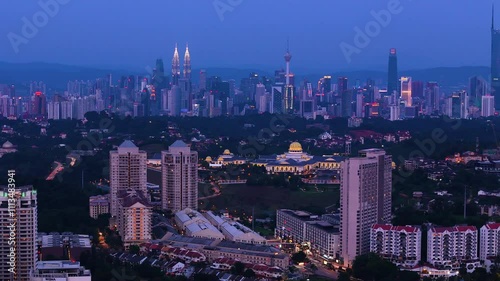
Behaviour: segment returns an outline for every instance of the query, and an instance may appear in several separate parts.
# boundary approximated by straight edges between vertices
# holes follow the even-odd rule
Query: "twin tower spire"
[[[180,65],[180,61],[177,44],[176,43],[172,62],[172,74],[175,80],[180,78],[181,69]],[[184,58],[183,73],[183,77],[186,79],[191,79],[191,62],[188,44],[186,44],[186,48]]]

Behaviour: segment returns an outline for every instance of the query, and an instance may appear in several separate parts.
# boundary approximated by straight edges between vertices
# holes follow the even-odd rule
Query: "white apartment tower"
[[[344,160],[341,165],[341,185],[340,190],[341,198],[340,202],[341,216],[340,231],[341,241],[340,245],[342,258],[345,266],[350,266],[355,257],[370,252],[370,239],[371,229],[373,225],[378,223],[383,224],[389,223],[391,218],[391,199],[392,177],[391,171],[392,159],[391,155],[386,155],[384,150],[380,149],[367,149],[359,152],[360,156]]]
[[[172,212],[177,212],[189,208],[195,210],[197,209],[198,193],[198,153],[191,150],[187,144],[180,140],[178,140],[171,145],[167,151],[162,151],[162,189],[161,200],[162,208],[172,210]]]
[[[431,227],[427,233],[427,262],[435,266],[452,266],[453,263],[463,261],[474,261],[478,259],[477,251],[478,253],[478,232],[475,226],[457,226],[453,227]]]
[[[117,150],[110,151],[110,189],[111,199],[110,203],[111,207],[111,216],[117,216],[118,199],[117,195],[120,190],[137,190],[142,191],[145,195],[147,192],[147,155],[145,151],[141,151],[130,140],[126,140],[119,146]]]
[[[0,251],[2,254],[0,258],[0,280],[14,280],[29,281],[31,271],[35,269],[35,265],[37,261],[37,246],[36,242],[37,236],[37,194],[32,186],[24,186],[15,188],[15,193],[13,193],[15,203],[9,207],[9,199],[13,199],[9,194],[7,187],[2,187],[0,197],[0,218],[4,226],[1,231],[0,244]],[[12,275],[9,271],[12,265],[8,263],[11,261],[9,255],[12,249],[15,254],[15,267],[16,275]],[[10,229],[8,228],[13,218],[17,220],[14,228]],[[14,217],[10,216],[13,211]],[[9,240],[10,236],[14,239]],[[8,241],[15,241],[15,243],[11,242]]]
[[[486,95],[487,96],[482,96],[481,111],[481,116],[483,117],[487,117],[492,116],[495,114],[494,101],[494,96]]]
[[[371,230],[371,247],[370,251],[375,253],[388,260],[402,266],[411,267],[416,266],[421,259],[421,230],[419,227],[411,226],[393,226],[389,224],[375,224]]]
[[[484,262],[489,259],[494,260],[500,253],[500,223],[489,223],[480,228],[480,260]]]

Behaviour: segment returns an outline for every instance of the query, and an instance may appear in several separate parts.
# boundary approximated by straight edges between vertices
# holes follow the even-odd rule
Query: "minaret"
[[[176,43],[172,62],[172,84],[174,85],[178,85],[178,81],[180,77],[180,62],[177,45]]]
[[[185,79],[190,80],[191,78],[191,64],[190,55],[188,47],[188,44],[186,44],[186,49],[184,57],[184,67],[183,74]]]
[[[287,51],[284,57],[285,58],[286,66],[286,85],[287,87],[290,83],[290,63],[292,56],[289,51],[289,43],[287,39]]]

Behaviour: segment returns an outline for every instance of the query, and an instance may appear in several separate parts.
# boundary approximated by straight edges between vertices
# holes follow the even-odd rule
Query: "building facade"
[[[480,228],[480,254],[479,256],[481,261],[484,262],[488,260],[493,260],[500,255],[500,223],[489,223]]]
[[[417,265],[421,259],[421,231],[419,227],[409,226],[395,226],[388,224],[375,224],[371,230],[371,236],[370,251],[375,253],[388,260],[398,265],[406,267],[412,267]]]
[[[122,190],[117,194],[118,200],[117,217],[116,222],[119,233],[126,248],[132,245],[137,245],[141,243],[147,242],[152,239],[151,230],[152,232],[152,207],[141,190]]]
[[[110,213],[110,212],[109,194],[105,195],[89,196],[89,213],[90,217],[96,219],[102,214],[106,214]]]
[[[140,151],[131,141],[126,140],[119,146],[117,150],[110,151],[110,194],[111,199],[110,203],[112,216],[117,216],[118,199],[117,195],[120,190],[135,190],[140,191],[145,195],[147,192],[147,155],[145,151]]]
[[[439,267],[446,268],[444,267],[459,268],[462,263],[474,262],[478,260],[478,232],[475,226],[456,226],[452,227],[431,227],[427,233],[427,262],[439,268]]]
[[[13,280],[28,281],[31,273],[35,268],[35,264],[37,260],[37,193],[32,186],[24,186],[15,188],[15,193],[9,193],[8,187],[2,187],[2,191],[0,195],[0,218],[5,226],[0,230],[2,234],[0,238],[0,251],[2,254],[0,258],[0,280]],[[15,223],[12,229],[8,228],[14,220],[15,218]],[[15,274],[12,274],[8,269],[15,268]],[[16,259],[11,259],[12,255]]]
[[[340,248],[344,266],[350,266],[355,257],[370,252],[370,238],[372,226],[377,223],[389,223],[391,218],[391,192],[392,184],[391,165],[392,163],[391,156],[385,155],[385,151],[378,149],[369,149],[360,151],[359,157],[350,158],[343,161],[341,170],[340,201],[341,221],[340,228],[341,244]]]
[[[182,141],[178,140],[171,145],[168,151],[162,151],[162,208],[171,210],[175,212],[190,208],[196,210],[198,203],[198,153],[191,150],[189,146]]]

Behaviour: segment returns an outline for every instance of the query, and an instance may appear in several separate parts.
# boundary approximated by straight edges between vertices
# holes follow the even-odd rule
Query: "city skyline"
[[[286,38],[290,38],[290,49],[294,56],[293,69],[300,71],[308,69],[323,70],[386,69],[387,49],[398,48],[400,69],[415,69],[442,66],[489,65],[490,27],[491,3],[468,3],[464,1],[452,6],[450,1],[434,4],[447,9],[450,16],[443,23],[439,16],[440,8],[430,10],[424,4],[399,0],[398,13],[392,14],[381,26],[366,46],[355,45],[356,27],[363,29],[394,1],[382,3],[366,2],[363,9],[357,9],[358,5],[322,2],[323,9],[316,11],[316,7],[298,6],[298,1],[293,1],[287,6],[276,3],[260,5],[259,1],[235,1],[239,5],[230,6],[224,1],[217,1],[204,4],[203,9],[194,9],[191,3],[157,3],[155,9],[150,9],[156,4],[139,6],[123,3],[118,14],[110,4],[100,4],[101,9],[91,9],[92,0],[84,4],[63,0],[44,25],[40,25],[35,34],[17,45],[18,53],[14,51],[9,34],[23,35],[24,16],[29,22],[37,12],[44,11],[37,3],[21,6],[12,4],[8,15],[4,16],[6,23],[0,30],[6,37],[0,43],[0,47],[6,51],[0,57],[1,61],[18,62],[47,61],[45,62],[87,66],[141,68],[158,58],[168,59],[175,43],[189,42],[197,67],[257,67],[274,68],[285,65],[281,58],[286,47]],[[91,12],[98,18],[102,18],[107,28],[99,28],[99,22],[82,24],[83,19],[74,13]],[[355,46],[361,51],[347,59],[340,46],[343,42]],[[434,38],[432,48],[423,42],[416,45],[414,40],[406,40],[408,33],[413,38]],[[157,14],[169,8],[179,12],[164,20],[158,19]],[[306,21],[287,20],[310,13],[318,13]],[[349,16],[339,18],[330,16],[333,10],[341,10]],[[80,34],[92,34],[93,40],[87,40],[85,36],[76,36],[72,27],[78,27]],[[159,33],[160,28],[149,28],[145,26],[173,26],[173,22],[176,27]],[[195,17],[201,18],[206,23],[201,27],[188,19]],[[265,15],[276,12],[278,8],[284,9],[288,12],[274,17]],[[258,26],[271,24],[276,28],[270,31],[262,31]],[[135,40],[134,34],[148,38],[145,45],[142,40]],[[259,13],[263,15],[260,21],[254,21]],[[144,18],[136,16],[142,13],[149,15]],[[464,35],[470,40],[461,40]],[[216,6],[220,2],[227,6]],[[123,22],[122,17],[131,19]],[[424,12],[427,17],[419,17]],[[139,23],[135,18],[143,18]],[[243,40],[250,37],[256,40]],[[473,10],[477,13],[466,13]],[[330,23],[325,24],[327,17]],[[449,46],[464,46],[459,48]]]

